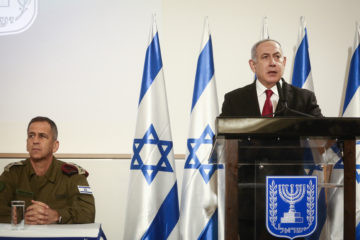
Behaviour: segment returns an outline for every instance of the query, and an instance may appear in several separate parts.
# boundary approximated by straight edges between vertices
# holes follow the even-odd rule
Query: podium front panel
[[[297,221],[303,221],[303,229],[308,226],[307,215],[296,211],[298,203],[294,204],[294,210],[290,213],[286,211],[276,217],[278,221],[270,221],[270,210],[274,216],[274,211],[281,211],[277,209],[266,207],[270,204],[267,200],[266,177],[290,177],[317,176],[317,190],[313,196],[315,201],[307,203],[315,204],[314,208],[308,209],[317,213],[313,220],[313,224],[310,237],[319,236],[322,231],[330,231],[332,226],[325,224],[327,218],[329,222],[334,222],[334,217],[339,225],[339,231],[342,231],[343,225],[344,208],[341,201],[335,201],[344,198],[343,164],[341,164],[344,141],[327,137],[243,137],[239,136],[235,139],[217,138],[213,155],[213,161],[224,164],[226,177],[225,184],[226,188],[225,195],[225,223],[226,227],[225,231],[226,239],[282,239],[275,236],[278,232],[271,234],[269,228],[276,229],[287,229],[291,232],[298,231],[291,226]],[[291,202],[285,195],[285,200],[278,195],[275,204],[291,207]],[[296,184],[292,187],[290,183],[281,194],[286,195],[296,194]],[[304,194],[301,199],[305,200],[308,195]],[[285,218],[290,214],[291,218]],[[279,188],[277,185],[277,193]]]
[[[239,187],[250,193],[250,198],[258,200],[264,196],[261,192],[264,184],[265,169],[271,174],[281,174],[285,170],[284,174],[293,173],[303,167],[306,175],[318,175],[318,197],[324,196],[326,209],[321,210],[317,220],[321,223],[322,218],[326,218],[326,224],[322,228],[322,233],[337,232],[338,239],[355,240],[356,212],[356,152],[356,143],[360,136],[360,118],[317,118],[291,117],[265,118],[217,117],[216,122],[216,142],[224,142],[215,147],[223,146],[224,153],[223,158],[218,160],[224,162],[226,172],[225,183],[225,239],[239,239],[239,222],[241,218],[239,214],[242,208],[247,208],[238,202],[246,197],[238,197]],[[263,206],[256,208],[259,203],[255,202],[250,207],[248,199],[248,207],[252,209],[253,213],[250,219],[253,223],[261,222]],[[286,217],[292,216],[293,221],[299,220],[297,210],[292,210]],[[313,155],[322,157],[309,158],[305,157],[309,151]],[[240,173],[246,173],[245,178],[239,181]],[[256,148],[259,143],[265,143],[262,147]],[[296,152],[304,154],[302,159]],[[314,232],[320,229],[318,224]],[[255,224],[256,230],[261,231]],[[265,153],[270,153],[267,158]],[[251,155],[255,157],[246,158]],[[250,210],[244,213],[249,214]],[[249,162],[254,162],[250,166]]]

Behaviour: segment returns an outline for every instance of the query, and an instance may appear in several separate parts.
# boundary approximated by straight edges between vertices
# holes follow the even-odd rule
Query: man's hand
[[[46,224],[50,224],[55,223],[58,221],[59,215],[57,211],[52,209],[46,204],[42,202],[32,200],[32,204],[26,209],[25,216],[25,223],[28,224],[33,225]]]

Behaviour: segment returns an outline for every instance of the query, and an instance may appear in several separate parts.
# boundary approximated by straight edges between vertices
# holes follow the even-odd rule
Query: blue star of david
[[[334,166],[334,169],[344,169],[343,157],[342,159],[341,155],[340,150],[337,148],[332,147],[332,149],[333,149],[335,153],[337,153],[340,158],[336,163]],[[356,180],[359,185],[360,183],[360,174],[359,172],[360,168],[360,164],[356,164],[356,172],[355,170],[356,176]],[[360,141],[357,141],[356,144],[360,144]]]
[[[314,172],[315,171],[323,171],[323,168],[322,170],[321,165],[315,164],[309,164],[304,166],[304,169],[309,171],[308,174],[310,177]],[[314,161],[312,152],[310,148],[307,148],[305,151],[304,155],[304,159],[312,159],[310,160]]]
[[[196,153],[202,144],[208,144],[212,145],[213,144],[213,140],[214,134],[212,130],[208,124],[199,138],[189,138],[187,142],[187,146],[189,151],[189,154],[186,160],[185,164],[184,169],[198,169],[206,184],[207,183],[208,183],[213,175],[217,169],[222,169],[225,167],[221,164],[217,164],[211,162],[215,162],[214,159],[209,158],[208,164],[203,163],[202,165]]]
[[[320,166],[322,165],[315,164],[313,165],[308,165],[303,168],[310,171],[308,173],[309,176],[313,175],[314,171],[323,171],[322,167]]]
[[[173,172],[171,165],[167,156],[170,152],[173,146],[172,141],[160,140],[152,123],[141,139],[134,139],[133,148],[134,155],[133,155],[130,168],[132,170],[141,170],[148,184],[150,185],[156,176],[159,171],[168,172]],[[160,159],[156,165],[150,165],[144,164],[143,159],[141,159],[140,153],[145,144],[149,144],[156,145],[161,155]]]
[[[338,160],[334,166],[334,169],[344,169],[344,165],[343,160],[342,158]],[[356,171],[355,169],[356,176],[356,180],[359,185],[360,183],[360,172],[359,174],[360,168],[360,164],[356,164]]]

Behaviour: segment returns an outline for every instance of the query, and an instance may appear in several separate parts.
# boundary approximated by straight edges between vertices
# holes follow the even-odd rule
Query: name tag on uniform
[[[82,186],[78,185],[78,187],[79,193],[84,194],[92,194],[92,190],[91,190],[90,186]]]

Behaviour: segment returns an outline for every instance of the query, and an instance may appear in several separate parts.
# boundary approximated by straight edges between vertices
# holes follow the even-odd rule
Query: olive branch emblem
[[[28,7],[31,2],[31,0],[17,0],[18,3],[20,7],[19,8],[20,12],[18,16],[14,19],[17,21],[26,11],[27,9],[28,11]]]

